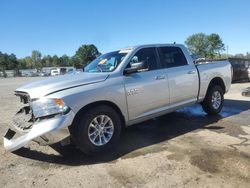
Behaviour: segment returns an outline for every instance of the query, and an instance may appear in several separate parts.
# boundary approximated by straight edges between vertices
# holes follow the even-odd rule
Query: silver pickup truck
[[[187,50],[183,45],[173,44],[156,44],[152,45],[142,45],[110,52],[100,56],[84,68],[84,72],[79,74],[59,76],[35,82],[16,89],[15,93],[21,100],[22,106],[13,119],[13,124],[4,137],[4,147],[10,151],[14,151],[22,147],[30,141],[33,140],[43,144],[51,144],[62,140],[67,137],[71,139],[84,153],[91,155],[111,149],[118,143],[122,128],[134,124],[159,116],[196,103],[200,103],[206,113],[211,115],[219,113],[222,109],[224,100],[223,95],[229,90],[232,77],[231,64],[227,61],[217,61],[198,63],[194,62]]]

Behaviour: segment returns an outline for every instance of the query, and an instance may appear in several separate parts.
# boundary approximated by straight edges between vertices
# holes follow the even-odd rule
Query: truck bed
[[[232,75],[231,65],[227,60],[211,61],[205,60],[207,61],[200,62],[196,64],[195,65],[198,70],[200,79],[200,90],[198,96],[198,102],[203,100],[206,94],[206,90],[207,92],[208,85],[212,79],[218,77],[222,78],[225,84],[225,91],[226,93],[229,89],[231,82]]]

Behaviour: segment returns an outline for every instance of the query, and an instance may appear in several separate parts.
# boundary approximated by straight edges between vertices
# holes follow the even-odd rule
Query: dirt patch
[[[132,172],[127,170],[125,171],[119,169],[113,168],[113,169],[111,168],[108,172],[109,175],[117,181],[121,186],[125,187],[132,187],[136,184],[138,186],[142,186],[146,183],[140,175],[136,173],[132,173]]]
[[[229,120],[222,119],[219,123],[220,127],[216,126],[213,127],[213,130],[216,132],[221,133],[225,133],[229,135],[234,137],[238,137],[240,135],[248,135],[248,133],[247,133],[243,130],[241,126],[242,124],[235,122],[227,121]],[[209,126],[205,127],[210,130],[213,125]]]
[[[154,153],[158,153],[162,151],[166,150],[166,146],[162,143],[162,145],[160,142],[159,144],[146,147],[139,149],[133,152],[127,154],[123,156],[121,156],[122,159],[137,158],[135,157],[147,155],[152,155]]]
[[[190,161],[192,165],[196,166],[201,170],[205,172],[208,172],[212,174],[221,174],[229,176],[236,176],[240,178],[244,178],[246,180],[250,182],[250,156],[246,154],[231,150],[226,151],[218,150],[202,149],[199,151],[195,151],[196,155],[191,156]]]

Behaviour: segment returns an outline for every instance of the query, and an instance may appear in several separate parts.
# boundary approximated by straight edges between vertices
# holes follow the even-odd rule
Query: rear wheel
[[[92,108],[81,114],[81,116],[73,127],[73,138],[76,144],[84,154],[92,155],[109,150],[115,147],[119,141],[121,130],[121,120],[119,114],[112,108],[103,104],[102,106],[97,106]]]
[[[218,85],[214,85],[210,87],[209,88],[207,92],[206,96],[204,100],[201,104],[203,109],[207,114],[212,115],[218,114],[221,110],[224,104],[224,93],[222,88]]]

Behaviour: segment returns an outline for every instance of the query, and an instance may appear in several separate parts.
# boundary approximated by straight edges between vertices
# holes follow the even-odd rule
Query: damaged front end
[[[28,93],[16,91],[15,95],[19,97],[22,105],[20,109],[16,114],[13,119],[12,128],[8,129],[8,130],[4,137],[4,145],[5,149],[12,152],[22,147],[32,140],[44,145],[52,144],[60,141],[69,136],[69,132],[67,127],[71,125],[74,117],[74,114],[70,108],[65,105],[61,99],[51,99],[47,98],[37,99],[30,99]]]

